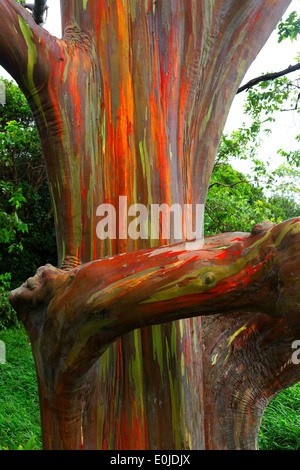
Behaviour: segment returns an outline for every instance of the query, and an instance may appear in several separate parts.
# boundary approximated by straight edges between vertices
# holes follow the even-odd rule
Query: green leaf
[[[33,450],[34,448],[36,437],[37,436],[32,436],[27,442],[25,445],[24,450]]]

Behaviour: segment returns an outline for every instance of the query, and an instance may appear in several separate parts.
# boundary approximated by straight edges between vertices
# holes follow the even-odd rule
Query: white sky
[[[268,72],[274,72],[282,70],[291,65],[296,63],[295,57],[300,53],[300,39],[292,43],[289,39],[287,39],[278,44],[278,34],[275,30],[255,60],[250,67],[243,81],[245,83],[254,78]],[[280,161],[277,157],[277,150],[282,148],[286,151],[299,149],[299,144],[295,140],[295,136],[300,133],[300,114],[292,111],[282,113],[278,112],[272,116],[277,120],[274,124],[268,123],[267,127],[272,129],[272,133],[269,137],[264,139],[264,143],[260,148],[258,157],[262,159],[270,158],[275,163]],[[237,130],[241,125],[243,121],[247,122],[247,117],[243,112],[243,105],[246,95],[246,91],[235,96],[224,131],[229,131]],[[293,10],[300,14],[300,0],[293,0],[290,6],[283,17],[286,18]],[[243,160],[234,164],[234,168],[244,172],[248,170],[249,166],[247,161]],[[299,76],[299,71],[289,75],[290,78]]]
[[[293,43],[288,39],[279,44],[277,41],[277,34],[275,31],[271,36],[262,50],[253,63],[246,75],[243,83],[247,82],[251,79],[264,73],[281,70],[295,63],[295,57],[300,51],[300,40]],[[300,133],[300,115],[293,111],[276,114],[276,123],[272,125],[273,133],[269,138],[265,139],[259,154],[259,158],[272,158],[272,160],[277,161],[276,155],[279,148],[283,148],[287,151],[297,149],[297,144],[294,136]],[[247,121],[247,117],[243,113],[243,104],[247,93],[243,92],[236,96],[230,111],[225,128],[225,132],[235,130],[241,126],[243,121]],[[48,0],[49,6],[47,20],[44,26],[50,33],[61,38],[60,5],[60,0]],[[300,14],[300,0],[293,0],[284,17],[288,16],[290,12],[295,10]],[[233,163],[235,168],[242,171],[248,171],[249,165],[244,161]],[[0,76],[6,77],[10,78],[8,74],[0,66]],[[296,77],[297,72],[293,73]]]

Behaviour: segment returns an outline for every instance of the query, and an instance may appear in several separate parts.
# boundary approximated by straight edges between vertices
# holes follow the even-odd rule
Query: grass
[[[0,447],[16,450],[21,444],[24,448],[28,440],[36,436],[34,448],[38,450],[42,448],[37,385],[34,363],[28,338],[24,330],[17,328],[10,328],[6,330],[0,330],[0,340],[4,341],[6,346],[6,364],[0,364]],[[281,393],[271,401],[264,414],[261,425],[259,437],[259,449],[264,450],[300,450],[300,383]]]
[[[260,429],[259,440],[259,446],[260,450],[300,450],[300,382],[292,387],[283,391],[271,401],[265,411]]]
[[[0,447],[12,450],[17,450],[20,445],[24,447],[30,438],[36,436],[34,449],[42,449],[37,383],[33,358],[29,341],[24,330],[17,328],[8,328],[10,329],[0,331],[0,340],[4,341],[6,348],[6,364],[0,364]]]

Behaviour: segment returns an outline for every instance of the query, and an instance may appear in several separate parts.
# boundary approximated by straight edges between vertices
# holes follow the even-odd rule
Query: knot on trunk
[[[251,233],[252,235],[259,234],[273,227],[275,224],[268,220],[261,222],[253,226],[252,229]]]
[[[68,271],[80,265],[81,263],[79,259],[75,256],[71,256],[69,255],[64,258],[61,268],[64,271]]]
[[[64,34],[63,38],[66,43],[74,48],[79,47],[82,49],[87,49],[91,47],[91,40],[89,36],[81,30],[80,26],[76,23],[71,23],[73,24],[69,24],[65,27]]]

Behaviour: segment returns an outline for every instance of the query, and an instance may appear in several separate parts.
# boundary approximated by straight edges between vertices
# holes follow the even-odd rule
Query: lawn
[[[28,338],[24,330],[16,328],[8,328],[10,329],[0,331],[0,340],[4,341],[6,348],[6,364],[0,364],[0,446],[12,450],[16,450],[19,445],[25,446],[29,439],[36,435],[34,449],[42,449],[37,383],[33,358]]]
[[[0,447],[15,450],[20,445],[24,447],[29,439],[35,438],[34,449],[40,450],[42,447],[37,385],[33,359],[29,342],[26,334],[23,329],[15,328],[0,331],[0,340],[4,341],[6,346],[6,364],[0,364]],[[259,440],[259,449],[264,450],[300,450],[300,383],[281,393],[271,401],[264,414],[261,425]]]
[[[259,440],[259,448],[262,450],[300,450],[300,383],[299,383],[282,392],[271,401],[265,411],[261,425]]]

